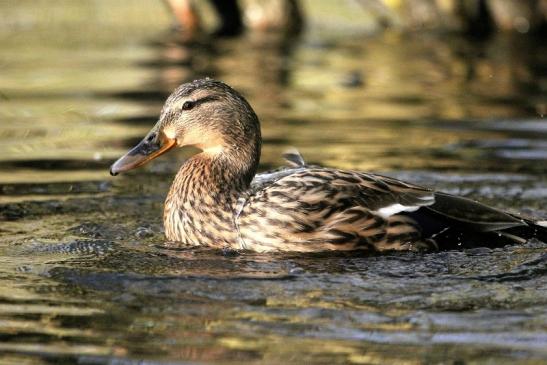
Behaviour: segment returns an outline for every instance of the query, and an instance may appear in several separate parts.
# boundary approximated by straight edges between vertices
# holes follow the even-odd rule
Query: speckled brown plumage
[[[405,250],[429,247],[435,243],[422,239],[419,228],[414,220],[401,214],[383,218],[377,211],[384,206],[404,202],[424,205],[431,204],[433,200],[431,191],[394,181],[396,185],[387,185],[388,178],[355,172],[316,167],[304,167],[292,170],[287,176],[260,188],[248,197],[239,217],[242,248],[251,248],[262,251],[283,250],[310,251],[337,250]]]
[[[502,212],[470,200],[434,191],[384,176],[307,165],[297,152],[287,155],[288,167],[272,172],[257,174],[261,142],[259,121],[251,107],[241,95],[225,84],[210,78],[182,85],[168,98],[156,125],[140,144],[115,163],[110,171],[114,174],[140,166],[174,146],[195,146],[202,150],[184,163],[174,180],[165,202],[164,222],[167,239],[186,245],[203,245],[222,248],[247,249],[258,251],[294,251],[309,252],[331,250],[391,251],[467,247],[479,244],[491,244],[495,236],[498,243],[521,242],[530,237],[544,237],[546,230],[541,224]]]

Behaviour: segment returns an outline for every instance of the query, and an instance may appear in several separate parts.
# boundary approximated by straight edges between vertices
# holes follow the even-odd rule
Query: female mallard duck
[[[545,224],[513,216],[470,200],[442,193],[387,177],[366,173],[306,165],[298,154],[288,155],[291,167],[268,173],[256,174],[260,156],[261,140],[259,120],[250,105],[240,94],[224,83],[210,79],[203,79],[181,85],[167,100],[157,123],[141,142],[111,166],[112,175],[138,167],[175,147],[194,146],[203,151],[186,160],[176,176],[166,199],[163,217],[167,239],[185,244],[262,251],[287,251],[366,250],[375,251],[449,248],[493,243],[522,242],[531,237],[547,237]]]

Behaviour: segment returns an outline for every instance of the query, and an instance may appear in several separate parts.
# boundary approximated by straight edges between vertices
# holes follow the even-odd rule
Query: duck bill
[[[121,172],[123,172],[131,170],[141,166],[163,154],[176,146],[176,140],[164,137],[162,138],[152,138],[152,139],[145,137],[140,143],[119,159],[110,167],[110,175],[115,176]]]

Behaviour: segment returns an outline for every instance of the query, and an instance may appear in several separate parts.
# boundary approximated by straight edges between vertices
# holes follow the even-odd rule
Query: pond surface
[[[133,173],[113,178],[107,173],[110,164],[149,131],[166,97],[179,83],[206,75],[221,79],[244,93],[261,119],[264,138],[262,170],[281,165],[281,152],[294,145],[311,162],[335,167],[374,171],[473,198],[503,209],[547,218],[547,97],[547,45],[539,39],[495,37],[486,41],[471,41],[439,35],[371,35],[318,27],[294,40],[251,34],[236,40],[184,42],[160,24],[91,27],[90,23],[26,28],[24,20],[0,32],[0,364],[134,364],[143,359],[149,364],[185,363],[254,364],[395,364],[442,363],[537,364],[547,362],[547,244],[536,240],[520,246],[418,254],[404,253],[376,256],[231,253],[204,249],[178,249],[165,246],[161,219],[163,200],[178,166],[194,151],[176,151]]]

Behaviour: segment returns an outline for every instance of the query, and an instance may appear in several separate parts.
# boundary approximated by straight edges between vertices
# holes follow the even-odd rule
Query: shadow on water
[[[545,90],[545,44],[531,38],[494,37],[487,42],[476,42],[445,35],[374,36],[316,32],[294,39],[249,34],[237,40],[181,42],[175,35],[156,30],[155,39],[129,30],[98,30],[92,41],[81,34],[49,29],[47,42],[40,36],[1,36],[0,43],[7,50],[3,64],[0,118],[0,349],[0,363],[30,363],[130,364],[141,358],[152,364],[196,362],[276,364],[325,363],[440,363],[449,359],[457,362],[538,363],[547,359],[546,243],[531,241],[524,245],[422,254],[366,255],[269,255],[171,247],[164,242],[161,218],[164,195],[176,170],[192,151],[175,152],[135,173],[113,179],[108,174],[108,165],[143,136],[154,123],[165,98],[179,83],[207,75],[222,79],[245,94],[261,118],[264,137],[262,169],[280,166],[282,151],[296,145],[310,162],[344,168],[375,171],[479,200],[499,208],[547,217]],[[62,36],[67,44],[54,41]]]

